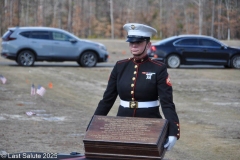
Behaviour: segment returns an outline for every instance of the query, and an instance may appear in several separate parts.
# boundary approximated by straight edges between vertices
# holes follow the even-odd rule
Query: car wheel
[[[85,67],[92,67],[96,66],[97,61],[97,57],[95,53],[91,51],[86,51],[88,52],[84,52],[81,56],[79,62],[78,62],[80,66]]]
[[[180,65],[180,60],[179,56],[175,55],[170,55],[167,59],[167,66],[171,68],[178,68]]]
[[[24,50],[20,52],[17,59],[17,63],[22,66],[33,66],[35,61],[35,56],[33,52],[29,50]]]
[[[238,56],[234,56],[231,60],[231,67],[234,68],[240,69],[240,55],[236,55]]]

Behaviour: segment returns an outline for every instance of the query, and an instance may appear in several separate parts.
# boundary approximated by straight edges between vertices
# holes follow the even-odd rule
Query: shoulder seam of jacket
[[[125,59],[117,61],[118,64],[121,63],[128,61],[129,61],[133,58],[127,58],[129,59]]]
[[[157,65],[162,66],[163,64],[163,63],[159,61],[153,60],[150,58],[149,57],[149,61]]]

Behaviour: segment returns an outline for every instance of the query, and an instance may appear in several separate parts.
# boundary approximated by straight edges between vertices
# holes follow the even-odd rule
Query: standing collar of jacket
[[[141,63],[148,60],[149,56],[148,58],[148,55],[144,56],[143,58],[139,59],[137,59],[133,57],[133,61],[136,63]]]

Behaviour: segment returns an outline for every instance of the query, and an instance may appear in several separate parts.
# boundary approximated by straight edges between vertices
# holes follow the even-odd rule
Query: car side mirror
[[[72,43],[76,43],[77,41],[74,39],[70,39],[68,40]]]
[[[222,49],[227,49],[227,47],[222,45],[221,48]]]

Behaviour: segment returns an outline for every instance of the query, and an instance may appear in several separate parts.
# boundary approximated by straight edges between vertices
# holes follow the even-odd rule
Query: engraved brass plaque
[[[85,154],[87,158],[98,158],[100,157],[106,159],[162,159],[164,155],[165,151],[163,144],[166,138],[168,125],[167,124],[167,120],[164,119],[152,118],[122,117],[102,116],[94,116],[86,134],[83,141],[85,149]]]

